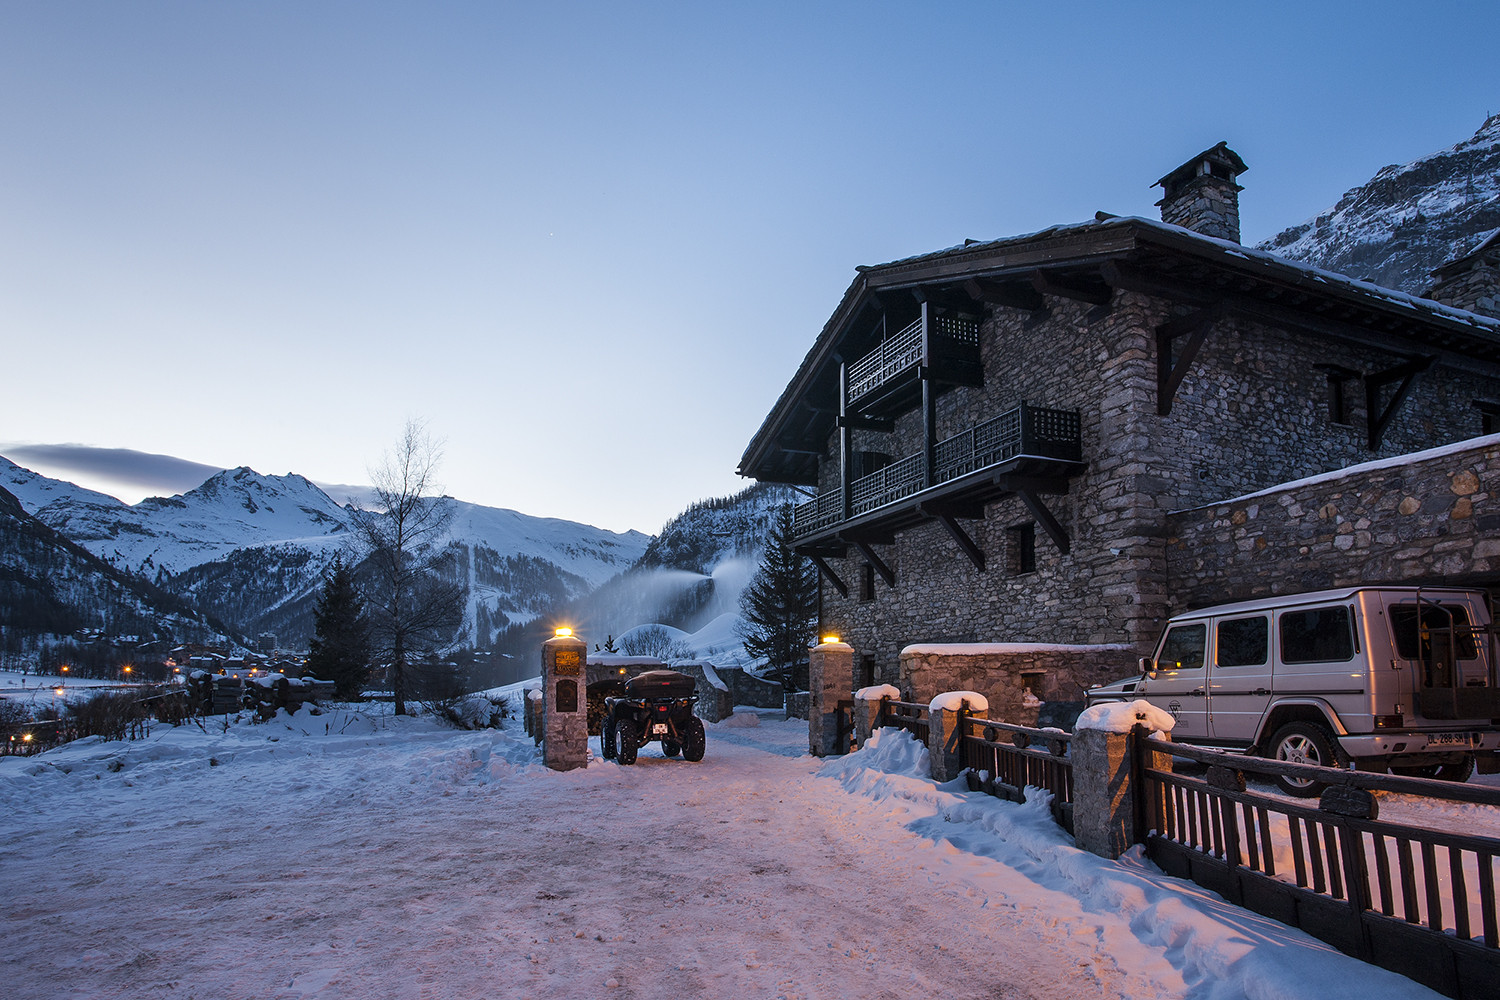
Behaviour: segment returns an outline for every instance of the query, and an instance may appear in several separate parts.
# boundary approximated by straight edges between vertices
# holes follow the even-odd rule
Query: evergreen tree
[[[336,682],[338,698],[356,699],[368,679],[370,671],[370,628],[355,578],[354,568],[339,553],[324,574],[324,586],[315,611],[315,634],[310,644],[307,671],[311,676]]]
[[[784,504],[778,507],[761,566],[741,597],[741,636],[750,655],[766,657],[773,672],[779,676],[785,689],[794,691],[794,668],[806,655],[817,626],[818,600],[817,570],[810,561],[796,553],[792,548],[793,526],[792,505]]]

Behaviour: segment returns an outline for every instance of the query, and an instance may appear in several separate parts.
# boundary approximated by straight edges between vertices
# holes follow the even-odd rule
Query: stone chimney
[[[1483,239],[1475,249],[1445,264],[1431,272],[1433,283],[1422,295],[1427,298],[1452,306],[1495,318],[1500,318],[1500,228]]]
[[[1164,196],[1158,203],[1163,221],[1208,236],[1236,243],[1240,242],[1238,194],[1242,189],[1236,182],[1237,176],[1248,169],[1241,158],[1222,141],[1215,146],[1195,156],[1156,182],[1164,191]]]

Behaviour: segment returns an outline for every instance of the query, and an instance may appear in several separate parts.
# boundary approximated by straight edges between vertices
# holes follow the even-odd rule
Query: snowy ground
[[[1014,805],[925,779],[925,749],[890,730],[855,755],[825,762],[806,756],[806,725],[744,714],[710,728],[707,758],[699,765],[663,759],[653,743],[633,768],[599,760],[568,774],[546,771],[528,739],[507,733],[446,731],[423,719],[303,713],[265,723],[160,728],[140,743],[78,742],[32,758],[0,759],[0,970],[7,998],[577,998],[592,997],[853,998],[928,995],[1022,998],[1295,998],[1389,1000],[1437,995],[1160,873],[1136,855],[1113,864],[1075,850],[1038,802]]]

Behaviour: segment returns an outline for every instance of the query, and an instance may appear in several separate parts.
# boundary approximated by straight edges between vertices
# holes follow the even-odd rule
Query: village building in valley
[[[1048,704],[1076,703],[1088,685],[1128,674],[1172,612],[1231,600],[1362,583],[1500,584],[1500,512],[1491,503],[1499,454],[1500,357],[1495,240],[1455,251],[1426,297],[1411,296],[1239,245],[1240,156],[1220,142],[1163,177],[1162,221],[1112,216],[858,269],[858,274],[740,460],[741,475],[801,487],[810,497],[795,510],[795,543],[821,570],[821,627],[855,648],[852,688],[890,682],[918,701],[959,688],[985,693],[994,717],[1025,724],[1048,721]]]

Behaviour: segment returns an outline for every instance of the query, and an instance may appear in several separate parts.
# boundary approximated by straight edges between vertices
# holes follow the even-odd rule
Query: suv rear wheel
[[[1285,762],[1334,767],[1338,766],[1338,755],[1332,733],[1325,727],[1314,723],[1297,721],[1285,724],[1273,736],[1268,757]],[[1311,797],[1319,795],[1324,785],[1314,780],[1278,774],[1275,781],[1282,790],[1296,797]]]

